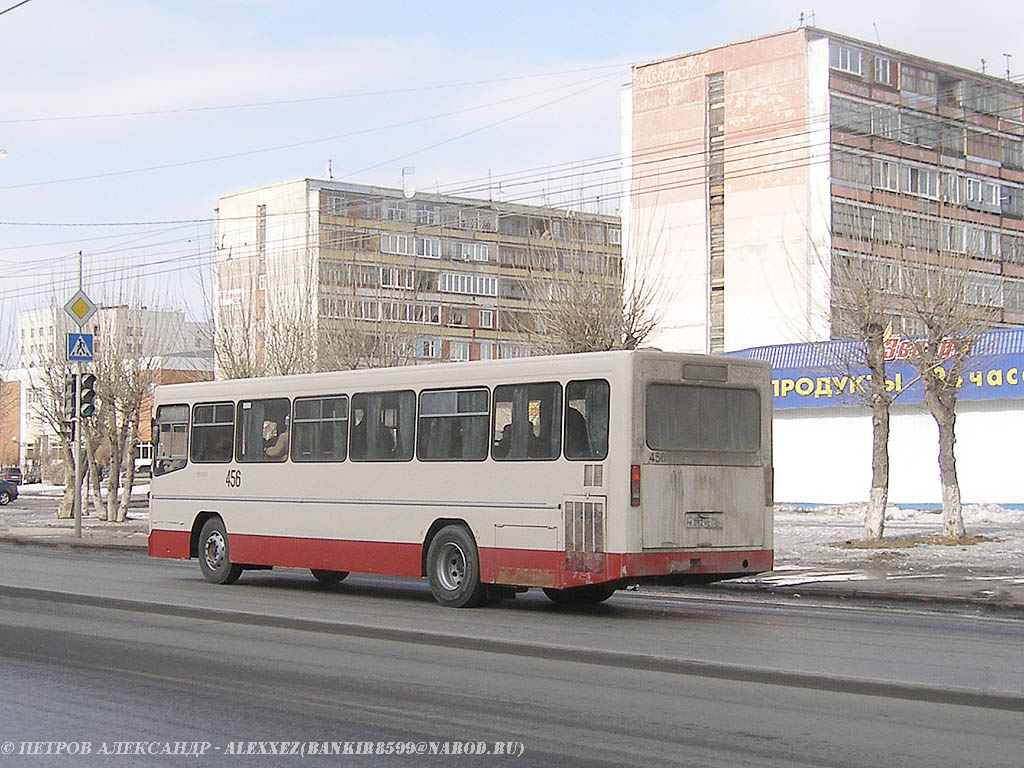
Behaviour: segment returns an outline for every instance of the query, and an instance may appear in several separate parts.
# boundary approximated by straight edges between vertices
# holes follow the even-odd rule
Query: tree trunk
[[[75,477],[74,470],[73,453],[66,444],[63,451],[64,455],[65,479],[65,491],[57,512],[57,519],[71,519],[74,515],[74,481]]]
[[[956,469],[954,450],[955,436],[954,428],[955,422],[955,413],[948,411],[947,419],[937,420],[939,429],[939,464],[942,493],[943,535],[949,537],[960,539],[966,535],[962,512],[962,505]]]
[[[883,538],[889,483],[889,463],[888,444],[890,425],[890,408],[891,402],[886,386],[885,354],[883,328],[874,325],[867,333],[867,363],[871,373],[870,400],[872,415],[872,478],[869,500],[862,537],[871,541]]]
[[[936,382],[928,376],[924,381],[926,402],[938,428],[939,444],[938,458],[942,496],[943,536],[961,539],[966,534],[963,519],[961,498],[957,475],[954,450],[955,438],[955,402],[946,402],[956,394],[943,396],[943,381]]]
[[[130,424],[128,436],[123,453],[126,458],[124,480],[120,502],[117,511],[117,522],[125,522],[131,498],[131,494],[134,482],[136,445],[138,441],[138,420],[133,420]]]

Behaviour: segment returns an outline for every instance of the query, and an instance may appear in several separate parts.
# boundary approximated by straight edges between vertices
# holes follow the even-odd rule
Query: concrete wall
[[[632,233],[658,233],[650,250],[668,284],[662,329],[653,343],[664,348],[704,351],[708,348],[708,208],[705,172],[707,75],[725,72],[725,349],[828,338],[827,314],[816,310],[828,304],[827,267],[816,254],[828,252],[828,182],[827,47],[809,48],[806,30],[796,30],[635,67],[632,86]]]
[[[781,503],[821,504],[867,501],[871,477],[871,421],[868,409],[859,407],[776,410],[773,419],[774,438],[775,500]],[[957,407],[956,442],[957,469],[964,503],[1024,504],[1024,484],[1021,480],[1020,435],[1024,433],[1024,400],[990,400],[959,403]],[[937,462],[938,438],[935,422],[923,406],[894,406],[892,413],[890,443],[890,502],[897,504],[941,504],[941,495]]]

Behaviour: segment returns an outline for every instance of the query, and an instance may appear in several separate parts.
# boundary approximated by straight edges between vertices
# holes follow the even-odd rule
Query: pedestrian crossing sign
[[[67,334],[67,347],[68,353],[67,358],[69,362],[89,362],[93,361],[94,338],[92,333],[81,333],[73,332]]]

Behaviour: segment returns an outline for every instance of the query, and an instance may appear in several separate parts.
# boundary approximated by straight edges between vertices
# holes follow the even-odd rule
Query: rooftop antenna
[[[981,58],[981,73],[985,75],[986,69],[986,60],[985,58]]]
[[[333,180],[332,161],[331,159],[328,159],[326,169],[326,173],[328,180]]]
[[[1004,53],[1003,55],[1006,60],[1006,79],[1009,80],[1011,79],[1010,63],[1010,59],[1013,55],[1009,53]]]
[[[415,174],[416,170],[414,166],[404,166],[402,169],[402,188],[404,197],[410,199],[415,196],[416,191],[409,178],[410,177]]]
[[[876,42],[877,42],[880,47],[881,45],[880,37],[879,35],[877,26],[875,22],[871,22],[876,36]]]

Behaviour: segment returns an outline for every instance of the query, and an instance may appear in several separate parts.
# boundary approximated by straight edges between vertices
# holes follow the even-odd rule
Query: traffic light
[[[94,402],[96,395],[95,388],[96,376],[93,374],[83,374],[81,380],[81,387],[79,403],[79,413],[82,418],[91,417],[95,412],[96,408]]]
[[[63,415],[64,421],[72,421],[75,417],[76,407],[76,374],[68,374],[65,378],[63,394]]]

